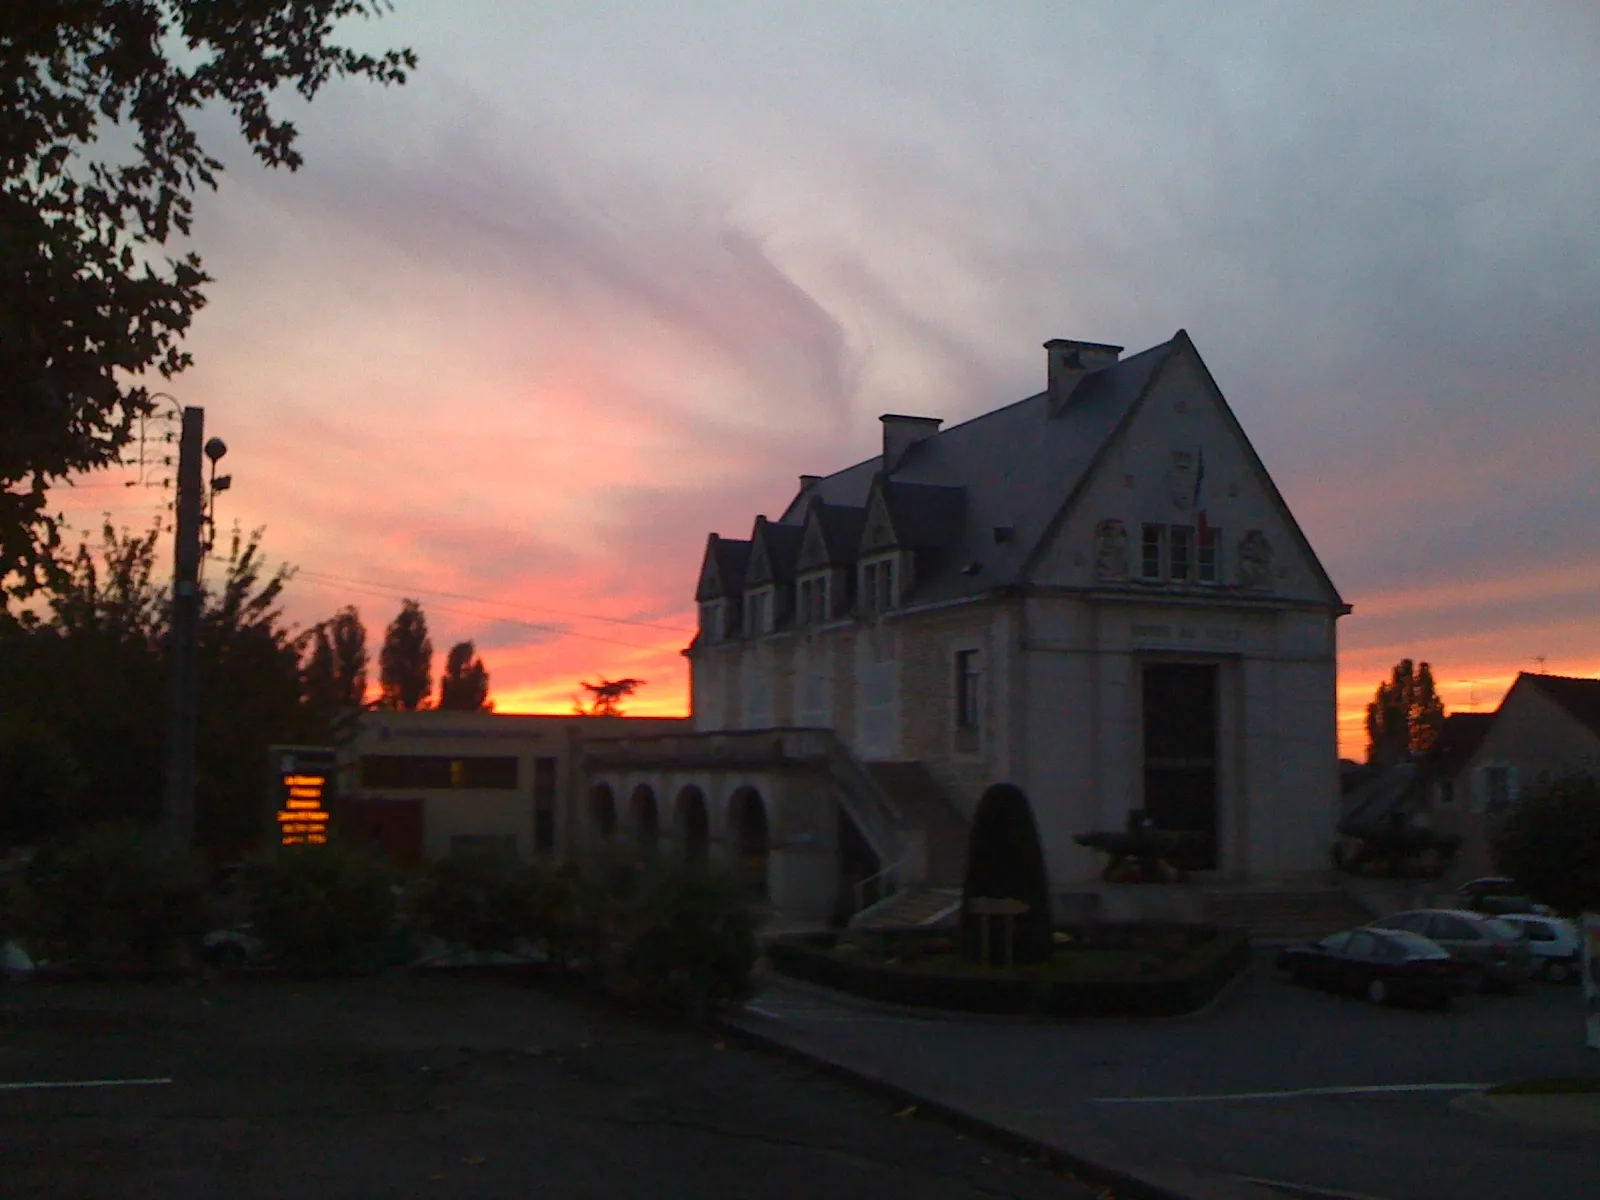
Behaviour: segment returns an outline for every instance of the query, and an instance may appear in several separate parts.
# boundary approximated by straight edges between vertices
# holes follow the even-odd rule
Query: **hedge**
[[[1026,1014],[1060,1017],[1148,1017],[1177,1015],[1199,1009],[1249,962],[1249,938],[1242,931],[1204,926],[1103,924],[1059,928],[1078,945],[1095,949],[1131,948],[1152,935],[1169,940],[1181,936],[1179,930],[1192,930],[1195,946],[1143,972],[1143,978],[1088,977],[1070,980],[1048,979],[1023,969],[957,974],[853,958],[837,949],[838,934],[795,935],[774,940],[767,945],[768,960],[778,972],[870,999],[902,1005],[989,1014]],[[891,953],[897,942],[911,948],[926,934],[910,931],[879,936]]]

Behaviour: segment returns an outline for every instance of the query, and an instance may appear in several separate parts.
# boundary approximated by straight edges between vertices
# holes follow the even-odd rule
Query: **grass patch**
[[[1562,1078],[1522,1081],[1503,1084],[1487,1089],[1486,1095],[1557,1095],[1600,1094],[1600,1077],[1585,1078]]]

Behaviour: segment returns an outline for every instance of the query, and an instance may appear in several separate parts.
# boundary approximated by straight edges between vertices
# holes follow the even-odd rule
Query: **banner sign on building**
[[[329,809],[334,790],[336,755],[334,749],[321,747],[278,746],[269,750],[273,773],[272,793],[277,834],[281,845],[324,844],[328,839],[330,818]]]
[[[1581,918],[1583,939],[1582,980],[1586,1019],[1586,1040],[1589,1047],[1600,1051],[1600,913],[1584,913]]]

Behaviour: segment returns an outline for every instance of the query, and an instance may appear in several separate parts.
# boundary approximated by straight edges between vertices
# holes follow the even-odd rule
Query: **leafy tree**
[[[379,16],[392,6],[386,0],[15,0],[0,7],[0,583],[31,592],[47,579],[60,545],[59,522],[44,507],[50,481],[113,464],[153,400],[141,377],[152,370],[169,379],[191,364],[180,345],[210,281],[197,254],[164,254],[172,241],[190,236],[194,197],[200,187],[215,188],[223,163],[204,147],[191,121],[202,108],[230,111],[248,147],[262,164],[298,168],[295,125],[273,113],[272,101],[290,88],[309,101],[331,80],[348,76],[398,85],[416,61],[410,50],[365,54],[333,42],[334,27],[346,18]]]
[[[1517,881],[1532,898],[1567,914],[1600,910],[1600,784],[1592,774],[1578,774],[1527,788],[1491,831],[1491,853],[1497,870]]]
[[[164,770],[167,621],[166,590],[156,575],[158,529],[132,536],[106,523],[97,550],[84,543],[50,592],[41,616],[0,623],[0,695],[25,697],[30,740],[76,765],[71,804],[61,816],[72,824],[111,818],[151,819],[160,813]],[[205,844],[241,844],[257,839],[264,819],[263,769],[267,745],[280,742],[321,742],[331,736],[323,715],[301,703],[298,641],[284,624],[277,604],[292,573],[285,567],[269,573],[261,558],[259,529],[247,537],[236,529],[222,578],[203,587],[199,655],[196,805],[197,836]]]
[[[1396,665],[1388,682],[1379,685],[1373,702],[1367,707],[1368,763],[1391,766],[1423,753],[1432,745],[1444,721],[1445,711],[1434,685],[1430,664],[1424,662],[1417,666],[1408,658]]]
[[[423,707],[432,690],[431,669],[433,649],[424,614],[417,600],[405,599],[398,615],[388,628],[380,655],[380,680],[382,691],[378,704],[381,709],[412,711]]]
[[[589,693],[589,702],[586,706],[581,698],[574,698],[574,711],[577,715],[594,716],[622,716],[621,701],[643,686],[646,681],[632,678],[611,681],[602,677],[598,683],[581,682],[581,686]]]
[[[367,682],[366,632],[355,607],[345,607],[329,620],[314,627],[307,636],[310,649],[304,665],[302,686],[306,703],[333,711],[358,709],[364,705]]]
[[[355,607],[347,606],[334,615],[329,629],[333,654],[333,696],[339,704],[358,708],[364,704],[367,688],[368,653],[366,646],[366,630]]]
[[[489,675],[480,657],[476,655],[474,642],[466,641],[454,645],[448,653],[445,669],[440,681],[439,709],[457,711],[492,711],[493,705],[489,698]]]

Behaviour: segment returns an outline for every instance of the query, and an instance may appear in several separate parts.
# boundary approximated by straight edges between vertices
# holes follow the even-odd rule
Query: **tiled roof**
[[[1564,709],[1576,720],[1596,735],[1600,737],[1600,679],[1522,673],[1517,682],[1527,681]]]
[[[1066,412],[1050,419],[1048,393],[1041,393],[951,427],[913,445],[890,476],[890,483],[934,485],[963,491],[964,518],[950,543],[928,571],[918,570],[917,598],[933,600],[983,592],[1018,581],[1028,557],[1071,492],[1172,351],[1174,343],[1169,341],[1084,376]],[[878,455],[821,479],[796,497],[780,519],[784,523],[802,523],[810,497],[831,505],[864,507],[883,462]],[[1007,525],[1015,531],[1009,541],[997,542],[992,530]],[[979,571],[965,575],[962,569],[976,561]]]

